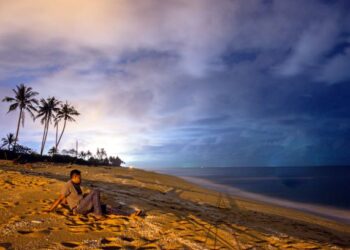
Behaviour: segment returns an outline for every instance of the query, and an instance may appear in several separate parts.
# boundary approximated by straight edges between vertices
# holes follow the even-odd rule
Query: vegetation
[[[20,86],[16,86],[16,89],[12,89],[15,95],[14,97],[5,97],[2,102],[7,102],[11,103],[10,107],[9,108],[8,113],[16,110],[19,109],[19,114],[16,133],[14,144],[15,146],[18,139],[19,131],[20,127],[20,123],[22,122],[22,126],[24,126],[25,116],[25,111],[26,111],[31,115],[34,120],[35,116],[36,108],[34,105],[38,105],[38,100],[34,97],[38,95],[38,93],[33,91],[31,87],[27,87],[23,84],[18,85]]]
[[[67,121],[75,121],[74,116],[79,116],[80,114],[77,110],[66,101],[66,103],[62,105],[58,112],[55,118],[56,134],[56,149],[58,149],[59,144],[62,138],[63,134],[65,130]],[[59,123],[62,119],[64,122],[62,131],[58,139],[58,127]]]
[[[52,147],[48,152],[48,155],[52,156],[56,154],[57,154],[57,150],[56,147]]]
[[[7,149],[10,150],[14,147],[15,143],[15,137],[13,133],[8,133],[6,137],[2,138],[1,140],[3,144],[1,146],[2,149],[3,147],[7,146]]]
[[[47,135],[49,130],[49,126],[53,118],[59,110],[58,105],[61,103],[54,97],[48,97],[50,98],[40,100],[40,104],[36,118],[41,118],[41,122],[44,126],[44,130],[43,135],[42,142],[41,146],[40,155],[42,155],[44,150],[45,144],[47,139]]]
[[[53,147],[48,151],[48,156],[38,154],[29,148],[21,145],[17,144],[15,150],[0,149],[0,159],[13,160],[19,163],[24,163],[43,162],[41,161],[56,163],[62,163],[77,164],[94,166],[105,165],[120,167],[124,162],[118,157],[112,157],[112,156],[99,159],[96,155],[94,156],[87,157],[87,153],[83,151],[84,158],[80,152],[79,157],[75,156],[75,149],[67,150],[63,150],[62,154],[58,154],[55,148]]]
[[[18,109],[19,113],[16,134],[10,133],[5,137],[1,139],[2,143],[0,150],[0,159],[5,159],[14,160],[20,163],[35,162],[42,161],[62,163],[70,163],[92,165],[102,165],[121,166],[124,162],[118,157],[108,156],[105,148],[97,148],[96,155],[94,155],[89,151],[81,151],[78,153],[76,149],[63,149],[60,154],[58,149],[68,122],[75,122],[75,118],[81,114],[75,108],[66,101],[64,104],[54,97],[44,98],[40,99],[40,103],[35,97],[39,94],[33,91],[31,87],[21,84],[13,89],[14,97],[5,97],[2,101],[10,103],[8,113]],[[39,119],[41,123],[44,127],[40,150],[40,155],[28,147],[18,144],[20,124],[24,127],[25,113],[28,112],[34,120]],[[55,141],[55,145],[48,150],[48,156],[43,155],[47,139],[50,126],[53,122],[56,130]],[[59,133],[59,124],[63,122],[62,130]]]

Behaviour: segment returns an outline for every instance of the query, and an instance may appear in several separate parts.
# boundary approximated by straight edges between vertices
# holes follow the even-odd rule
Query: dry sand
[[[72,165],[33,164],[17,165],[7,161],[0,161],[0,249],[173,249],[350,249],[350,226],[324,219],[294,210],[239,198],[235,198],[202,188],[178,178],[141,170],[121,168],[76,166]],[[73,168],[81,169],[83,178],[83,192],[93,188],[101,189],[103,202],[120,208],[126,212],[141,207],[146,213],[140,217],[132,217],[109,215],[104,221],[95,221],[93,216],[72,215],[66,207],[58,207],[55,213],[43,213],[58,195],[63,183],[67,181],[69,173]]]

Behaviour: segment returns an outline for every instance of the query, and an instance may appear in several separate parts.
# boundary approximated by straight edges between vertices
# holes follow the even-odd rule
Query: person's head
[[[81,182],[81,172],[79,170],[75,169],[70,172],[70,177],[73,183],[80,184]]]

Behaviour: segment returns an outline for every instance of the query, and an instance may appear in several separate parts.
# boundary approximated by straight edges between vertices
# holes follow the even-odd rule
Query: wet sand
[[[0,161],[0,249],[350,249],[350,226],[295,210],[238,197],[234,197],[214,191],[206,189],[176,177],[135,169],[48,164],[44,163],[16,165],[8,161]],[[53,213],[43,213],[58,195],[64,182],[68,180],[69,171],[76,168],[81,170],[83,179],[83,192],[96,188],[102,190],[102,201],[127,212],[141,207],[145,213],[139,217],[133,217],[110,215],[103,221],[96,221],[93,216],[72,215],[66,207],[60,207]]]

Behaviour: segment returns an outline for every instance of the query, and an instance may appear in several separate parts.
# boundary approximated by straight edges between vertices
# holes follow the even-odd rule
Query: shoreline
[[[206,188],[232,196],[236,198],[247,199],[254,202],[260,202],[271,205],[284,207],[285,208],[294,209],[303,212],[322,217],[322,218],[332,220],[336,222],[342,223],[346,225],[350,225],[350,211],[333,207],[304,203],[286,200],[275,198],[268,196],[245,191],[231,186],[226,185],[213,182],[204,178],[184,176],[176,176],[197,185]]]
[[[247,198],[239,198],[216,191],[180,177],[141,169],[115,168],[104,166],[95,167],[76,165],[40,163],[22,165],[7,161],[0,161],[0,249],[66,249],[70,248],[81,249],[191,249],[195,250],[226,249],[348,249],[350,245],[350,226],[310,214]],[[49,214],[43,212],[56,198],[65,182],[69,179],[69,172],[76,167],[83,175],[82,192],[97,188],[101,191],[102,202],[123,211],[128,212],[136,207],[144,211],[141,217],[131,217],[119,215],[106,215],[106,220],[96,222],[93,215],[73,215],[64,205]]]

